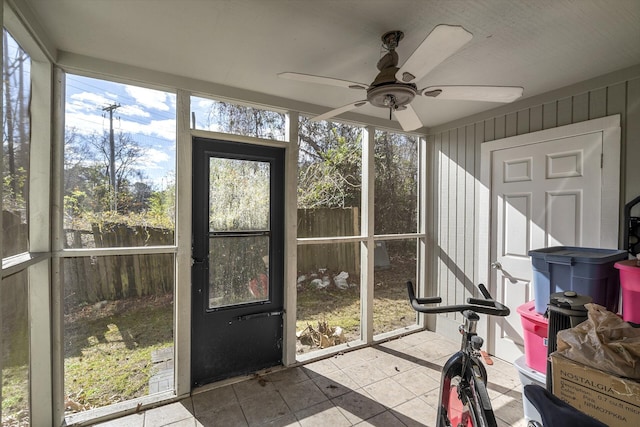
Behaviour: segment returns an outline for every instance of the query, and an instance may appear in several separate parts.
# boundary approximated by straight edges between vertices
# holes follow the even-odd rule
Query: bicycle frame
[[[476,329],[479,318],[478,313],[500,316],[508,316],[510,312],[509,308],[493,299],[483,284],[477,285],[485,299],[467,298],[467,304],[443,306],[430,306],[442,302],[441,297],[416,298],[412,282],[406,282],[410,301],[412,306],[416,311],[429,314],[461,312],[465,319],[464,324],[459,329],[462,334],[461,349],[448,359],[442,370],[440,396],[437,421],[439,427],[498,427],[486,387],[487,375],[486,369],[478,358],[483,341],[476,333]],[[453,414],[454,410],[460,414]]]
[[[476,351],[473,347],[471,338],[476,335],[477,315],[472,312],[475,318],[470,319],[465,316],[465,324],[460,327],[462,338],[461,350],[457,352],[448,359],[442,369],[440,395],[438,411],[438,427],[450,427],[452,414],[447,413],[451,407],[452,387],[452,380],[459,376],[461,381],[457,385],[457,398],[463,406],[468,406],[470,411],[469,421],[464,414],[459,423],[465,426],[469,425],[487,427],[495,427],[497,424],[486,387],[487,377],[486,369],[476,355]]]

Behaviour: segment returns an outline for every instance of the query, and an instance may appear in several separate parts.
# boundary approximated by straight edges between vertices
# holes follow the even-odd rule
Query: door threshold
[[[191,394],[192,396],[210,391],[218,388],[243,382],[260,377],[261,376],[266,375],[285,370],[295,365],[288,366],[281,365],[263,369],[250,374],[242,375],[212,382],[192,389]]]

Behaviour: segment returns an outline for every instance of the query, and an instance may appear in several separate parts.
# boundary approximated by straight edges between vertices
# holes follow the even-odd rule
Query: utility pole
[[[113,112],[122,105],[119,104],[112,104],[101,109],[109,112],[110,127],[109,138],[110,147],[109,170],[109,176],[111,185],[113,192],[112,210],[117,211],[117,187],[115,169],[115,147],[113,127]]]

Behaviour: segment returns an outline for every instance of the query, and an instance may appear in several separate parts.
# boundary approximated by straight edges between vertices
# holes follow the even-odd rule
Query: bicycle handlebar
[[[427,307],[424,305],[433,304],[437,304],[442,302],[442,298],[438,297],[416,298],[412,282],[407,280],[407,287],[410,301],[413,308],[419,312],[431,314],[455,312],[462,312],[466,310],[471,310],[477,313],[499,316],[508,316],[510,313],[510,309],[502,304],[493,299],[486,288],[482,283],[477,286],[485,299],[480,299],[471,297],[467,299],[467,304],[442,306],[437,306]]]

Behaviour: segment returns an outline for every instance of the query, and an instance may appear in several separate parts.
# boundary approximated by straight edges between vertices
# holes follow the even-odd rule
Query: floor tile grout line
[[[404,385],[398,376],[412,371],[429,370],[426,375],[433,379],[437,380],[431,371],[438,360],[448,358],[448,355],[434,358],[426,353],[423,358],[412,355],[421,353],[423,349],[416,349],[420,344],[403,346],[402,350],[384,348],[376,349],[386,354],[412,353],[400,358],[407,361],[416,360],[415,366],[406,367],[403,365],[399,371],[395,372],[385,365],[381,370],[381,364],[396,363],[401,362],[379,357],[371,357],[371,351],[359,361],[350,363],[348,367],[340,366],[335,360],[330,359],[336,370],[334,374],[302,371],[302,375],[285,376],[287,380],[271,381],[281,400],[287,413],[259,425],[269,424],[284,417],[290,417],[300,423],[299,413],[320,404],[324,404],[332,408],[340,407],[336,400],[351,392],[361,393],[365,391],[367,397],[380,405],[381,412],[367,418],[356,421],[359,423],[386,413],[399,419],[397,408],[409,402],[413,399],[419,399],[417,405],[425,405],[435,409],[430,402],[434,400],[432,395],[438,386],[434,387],[419,394]],[[493,372],[489,372],[489,388],[495,396],[492,401],[499,399],[503,402],[517,402],[521,405],[521,386],[517,373],[505,376],[506,381],[499,380],[498,383],[492,383],[492,373],[494,379],[500,378]],[[285,399],[283,390],[295,386],[304,381],[308,381],[320,391],[323,400],[309,405],[294,412],[290,402]],[[408,394],[401,401],[390,406],[381,401],[392,402],[394,400],[377,399],[368,391],[371,387],[389,379]],[[329,384],[335,383],[346,392],[335,396],[325,393],[318,379],[325,377]],[[243,420],[249,427],[253,427],[257,424],[250,424],[245,408],[242,404],[240,390],[233,387],[234,403],[240,407]],[[500,418],[496,415],[502,425],[509,425],[503,417],[511,418],[512,414],[521,418],[516,424],[521,426],[522,416],[519,412],[507,412],[514,410],[517,405],[511,403]],[[366,379],[366,371],[377,367],[381,375],[371,382]],[[360,381],[355,381],[348,373],[353,366],[358,366],[361,371],[359,375]],[[193,409],[191,419],[195,424],[198,420],[195,411],[195,403],[191,395],[188,401]],[[326,375],[348,378],[353,385],[344,385],[339,380],[334,380]],[[142,422],[145,427],[148,422],[145,411]],[[251,390],[247,389],[246,395],[251,395]],[[505,367],[513,365],[504,362]],[[349,421],[353,426],[357,423]],[[359,359],[356,355],[353,360]],[[304,364],[298,368],[304,368]]]

